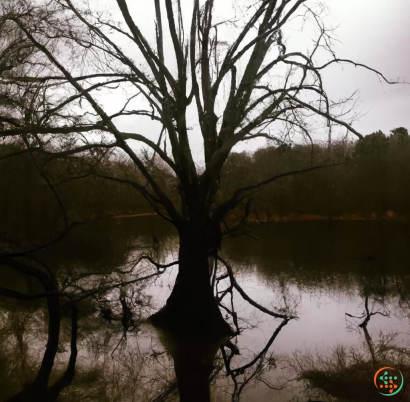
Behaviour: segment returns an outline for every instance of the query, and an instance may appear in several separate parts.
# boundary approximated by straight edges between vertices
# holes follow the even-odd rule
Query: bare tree
[[[209,401],[209,380],[218,348],[234,333],[221,314],[210,277],[209,256],[217,261],[222,239],[221,225],[229,212],[261,188],[282,177],[314,170],[324,166],[315,166],[274,176],[247,187],[239,187],[228,199],[217,202],[220,175],[225,162],[235,146],[241,142],[261,138],[276,140],[275,129],[286,137],[296,132],[311,139],[313,122],[321,121],[331,130],[334,125],[342,126],[361,139],[360,134],[350,125],[352,116],[347,105],[351,98],[334,102],[327,96],[322,76],[324,69],[337,63],[349,64],[371,70],[383,80],[390,83],[382,74],[364,65],[337,58],[332,49],[332,30],[327,30],[320,16],[321,8],[306,0],[263,0],[238,2],[241,18],[217,20],[214,9],[223,2],[192,0],[191,6],[180,1],[165,0],[150,2],[155,18],[155,40],[146,37],[125,0],[116,0],[116,7],[121,23],[92,6],[73,0],[45,0],[36,5],[22,0],[13,2],[13,11],[3,12],[3,17],[39,54],[44,67],[33,74],[4,73],[2,79],[13,88],[29,84],[41,86],[45,100],[29,110],[30,119],[17,116],[8,119],[0,134],[4,138],[24,137],[28,152],[41,152],[57,157],[91,151],[96,147],[117,148],[132,161],[144,177],[145,183],[131,183],[147,200],[157,213],[176,227],[179,235],[179,271],[175,285],[165,307],[151,317],[152,323],[172,340],[172,350],[181,401]],[[130,144],[135,141],[165,163],[177,181],[179,199],[177,204],[157,182],[147,161]],[[311,21],[318,33],[310,50],[287,51],[286,43],[287,27],[298,21]],[[204,151],[204,166],[197,166],[191,146],[187,116],[191,105],[195,107]],[[151,132],[126,132],[120,129],[118,119],[129,116],[145,117],[158,125],[159,141],[154,140]],[[124,91],[126,99],[116,113],[109,114],[101,103],[100,91]],[[50,146],[62,138],[72,139],[67,150],[57,151]],[[223,36],[225,26],[236,32],[232,43]],[[278,330],[292,317],[276,314],[284,320]],[[228,276],[236,289],[233,273],[229,268]],[[185,11],[190,11],[190,22],[185,21]],[[122,181],[117,177],[104,177],[109,180]],[[165,45],[169,36],[172,48]]]
[[[43,292],[34,294],[23,293],[9,288],[0,287],[0,296],[27,302],[45,299],[48,313],[48,320],[47,343],[37,374],[32,382],[8,400],[9,402],[45,401],[52,402],[57,400],[61,392],[71,384],[74,378],[77,358],[78,320],[78,310],[83,302],[92,299],[96,307],[100,310],[101,318],[111,323],[115,321],[120,322],[123,332],[117,347],[112,350],[112,356],[129,331],[138,332],[138,327],[142,322],[141,314],[134,316],[130,306],[137,293],[139,310],[149,307],[149,302],[144,299],[142,290],[148,283],[164,273],[167,268],[178,263],[158,264],[148,256],[142,255],[135,260],[128,261],[121,267],[115,267],[111,271],[98,272],[92,271],[67,275],[56,275],[55,270],[44,261],[30,253],[22,252],[11,252],[0,255],[0,268],[5,266],[25,277],[34,279],[43,287]],[[58,350],[63,344],[60,333],[62,317],[60,309],[61,299],[66,302],[71,310],[71,321],[70,354],[65,372],[50,386],[50,379]],[[112,302],[108,303],[106,299],[108,293],[112,298],[116,291],[120,294],[118,306],[114,307]],[[127,295],[126,289],[133,286],[131,296]],[[147,267],[141,267],[141,262],[147,262]],[[152,271],[152,265],[157,269]]]

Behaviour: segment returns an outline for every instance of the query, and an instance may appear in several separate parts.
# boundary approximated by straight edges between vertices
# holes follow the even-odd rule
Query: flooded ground
[[[410,400],[406,385],[409,380],[410,332],[410,247],[409,224],[402,222],[290,222],[249,227],[249,235],[225,238],[220,254],[231,266],[241,287],[254,302],[276,312],[295,316],[281,330],[268,350],[259,369],[237,377],[241,392],[238,398],[242,401],[373,401],[383,400],[373,382],[375,372],[387,363],[404,373],[404,386],[400,393],[390,399],[398,401]],[[145,319],[164,304],[175,279],[177,267],[173,266],[146,280],[107,291],[103,298],[89,297],[80,306],[77,373],[74,383],[61,394],[60,401],[121,401],[125,402],[179,400],[174,396],[175,385],[172,363],[157,335]],[[140,259],[143,254],[166,265],[177,259],[178,240],[171,226],[165,226],[156,216],[102,221],[75,228],[68,237],[40,255],[54,271],[60,283],[67,285],[75,280],[77,296],[85,293],[90,288],[107,286],[115,274],[127,283],[139,277],[158,273],[149,261]],[[43,301],[29,302],[12,300],[2,297],[0,307],[0,400],[5,400],[17,392],[35,376],[46,342],[46,310]],[[245,365],[262,351],[281,321],[265,314],[252,306],[237,292],[233,292],[232,300],[228,297],[222,301],[228,310],[234,305],[240,334],[231,341],[241,350],[230,362],[233,368]],[[231,401],[234,387],[231,377],[225,376],[223,359],[220,355],[215,363],[213,394],[214,401]],[[63,370],[69,356],[69,326],[68,307],[62,302],[62,339],[54,376]],[[31,294],[38,292],[38,284],[3,269],[0,286]],[[121,292],[127,292],[135,324],[127,334],[122,331],[120,308]],[[229,285],[222,279],[217,286],[221,293]],[[112,317],[104,316],[104,307],[111,304]],[[218,276],[225,274],[222,264],[218,271]],[[235,326],[231,315],[227,314],[228,321]],[[131,270],[138,263],[138,271]]]

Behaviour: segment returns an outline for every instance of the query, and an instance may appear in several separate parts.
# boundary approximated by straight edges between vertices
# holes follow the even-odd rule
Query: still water
[[[387,365],[399,369],[405,378],[402,392],[389,400],[410,401],[410,387],[405,386],[410,379],[410,274],[410,225],[403,222],[361,222],[290,222],[249,227],[249,235],[224,239],[221,255],[230,264],[241,287],[252,300],[268,309],[296,317],[282,328],[260,363],[237,378],[240,394],[233,395],[235,388],[231,378],[225,375],[222,356],[215,361],[216,371],[213,382],[213,401],[383,401],[373,382],[374,372]],[[126,402],[179,400],[173,392],[175,388],[172,362],[151,326],[144,320],[163,305],[171,290],[177,267],[168,268],[160,275],[85,299],[80,306],[77,372],[74,383],[61,394],[60,401]],[[157,272],[148,260],[138,261],[144,255],[165,264],[176,260],[178,242],[175,231],[154,216],[100,221],[76,228],[64,240],[38,254],[53,270],[61,286],[78,296],[92,289],[104,289],[116,281],[126,282]],[[47,337],[47,310],[43,301],[17,301],[1,297],[0,302],[0,401],[6,400],[21,389],[35,377]],[[235,291],[222,301],[229,310],[234,305],[240,334],[231,341],[241,350],[231,361],[232,368],[244,365],[261,352],[281,321],[265,314],[250,304]],[[51,381],[63,372],[69,356],[70,327],[69,306],[62,301],[62,329],[60,347]],[[0,286],[31,294],[41,291],[36,283],[2,268]],[[125,294],[130,302],[134,325],[125,335],[121,324],[120,296]],[[221,293],[229,285],[222,279],[217,286]],[[101,312],[109,307],[112,314],[109,319]],[[218,276],[224,274],[224,266],[219,266]],[[227,314],[227,320],[234,326],[231,315]]]

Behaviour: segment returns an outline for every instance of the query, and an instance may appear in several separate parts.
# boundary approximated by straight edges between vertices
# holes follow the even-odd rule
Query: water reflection
[[[374,364],[396,364],[398,360],[390,360],[378,355],[381,350],[387,351],[385,342],[379,341],[394,336],[396,349],[406,356],[408,336],[408,276],[407,272],[409,239],[405,225],[392,226],[360,222],[336,224],[300,224],[259,227],[253,233],[260,239],[256,242],[248,239],[229,240],[225,250],[229,257],[245,273],[244,278],[248,285],[248,292],[252,293],[263,303],[276,298],[285,284],[294,298],[299,298],[299,318],[275,343],[277,369],[264,380],[265,389],[259,383],[258,390],[252,389],[246,395],[262,400],[268,400],[276,394],[271,388],[282,390],[279,400],[358,400],[378,400],[377,391],[373,386]],[[341,392],[337,393],[330,377],[335,366],[340,366],[337,360],[340,350],[349,351],[354,356],[362,356],[362,361],[370,361],[366,383],[369,387],[359,384],[365,378],[356,378],[352,385],[347,385],[354,373],[334,372],[334,378],[346,375],[340,386]],[[346,360],[344,368],[356,362]],[[364,391],[355,393],[354,389],[359,387]],[[264,333],[268,331],[269,325],[265,325]],[[353,389],[350,393],[342,391],[346,389]],[[288,370],[291,362],[293,370]],[[378,341],[373,342],[371,336]]]
[[[410,277],[408,273],[410,258],[410,242],[407,225],[401,223],[365,222],[335,223],[286,223],[251,228],[256,241],[248,237],[228,238],[224,241],[216,280],[227,319],[237,333],[214,363],[213,394],[214,401],[258,400],[305,401],[377,401],[379,397],[372,378],[379,367],[390,366],[399,369],[410,381],[410,351],[408,342],[410,305]],[[161,306],[169,294],[176,272],[169,265],[176,259],[177,247],[175,233],[154,217],[103,221],[77,228],[66,238],[51,248],[42,251],[37,255],[52,271],[63,291],[82,301],[78,305],[77,371],[73,383],[61,392],[59,401],[178,401],[172,361],[146,318]],[[47,340],[47,306],[43,299],[27,301],[1,297],[0,352],[0,400],[6,400],[32,383],[38,372]],[[55,383],[65,372],[70,355],[72,305],[69,298],[61,298],[60,341],[49,383]],[[2,267],[1,286],[32,296],[42,291],[36,281]],[[270,340],[283,321],[279,318],[262,312],[243,298],[240,289],[257,305],[280,314],[298,317],[280,328],[271,345]],[[225,263],[234,271],[239,286],[227,291],[231,285]],[[258,356],[262,358],[248,370],[241,370]],[[405,389],[398,400],[407,401],[409,391]],[[153,266],[149,258],[160,263],[161,267]],[[141,277],[150,277],[143,281],[135,281]]]

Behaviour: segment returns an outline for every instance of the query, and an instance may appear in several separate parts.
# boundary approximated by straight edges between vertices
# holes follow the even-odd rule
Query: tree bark
[[[47,296],[48,318],[48,338],[46,348],[40,368],[35,381],[22,391],[10,398],[7,402],[44,402],[48,401],[47,394],[47,389],[50,376],[54,363],[55,357],[57,353],[59,343],[60,327],[60,307],[58,294]],[[52,285],[43,282],[45,290],[51,292],[56,290]]]
[[[151,321],[162,336],[164,345],[173,358],[181,402],[210,402],[209,378],[213,370],[213,362],[219,346],[223,340],[232,335],[232,330],[223,318],[213,294],[213,290],[211,286],[208,262],[208,257],[210,244],[209,235],[212,231],[211,225],[205,226],[193,225],[180,231],[179,270],[173,290],[164,308],[151,317]]]
[[[210,402],[210,394],[209,379],[214,367],[213,362],[217,348],[207,347],[202,345],[188,344],[182,344],[178,346],[178,351],[174,356],[174,365],[180,398],[180,402]]]

